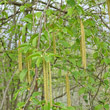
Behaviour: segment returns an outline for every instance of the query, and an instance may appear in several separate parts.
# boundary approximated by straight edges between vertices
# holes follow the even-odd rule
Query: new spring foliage
[[[86,69],[86,51],[85,38],[84,26],[82,20],[80,20],[81,32],[81,50],[82,62],[83,68]]]
[[[22,70],[22,53],[20,52],[20,48],[18,48],[18,67],[20,73]],[[18,47],[21,45],[20,39],[18,42]]]

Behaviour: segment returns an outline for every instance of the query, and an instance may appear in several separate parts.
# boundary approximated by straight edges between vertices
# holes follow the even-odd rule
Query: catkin
[[[106,0],[107,2],[108,11],[109,19],[109,24],[110,22],[110,0]]]
[[[18,68],[20,73],[22,70],[22,53],[20,52],[20,48],[18,48]],[[21,44],[20,40],[19,39],[18,46],[22,45]]]
[[[71,100],[70,91],[70,87],[68,74],[66,74],[66,87],[67,99],[67,105],[70,106],[71,106]]]
[[[46,66],[46,92],[47,102],[49,100],[48,87],[48,63],[46,61],[45,65],[46,63],[45,68]]]
[[[44,97],[47,105],[47,94],[46,91],[47,93],[46,89],[47,91],[46,85],[47,81],[46,80],[46,68],[45,59],[43,59],[43,69],[44,81]]]
[[[30,62],[31,64],[30,59],[27,63],[28,70],[27,75],[28,83],[30,84],[31,83],[30,70]]]
[[[83,25],[82,20],[80,20],[81,30],[81,50],[82,62],[83,68],[86,69],[86,51],[85,38],[84,26]]]
[[[53,49],[55,55],[56,53],[56,39],[54,33],[53,35]]]
[[[29,53],[26,53],[26,62],[27,74],[26,78],[27,78],[26,80],[30,85],[31,81],[30,71],[31,69],[31,59],[28,60],[27,58],[29,55]]]
[[[49,88],[50,100],[50,105],[52,108],[52,85],[51,72],[51,67],[50,62],[48,63],[49,67],[48,65],[49,69]]]

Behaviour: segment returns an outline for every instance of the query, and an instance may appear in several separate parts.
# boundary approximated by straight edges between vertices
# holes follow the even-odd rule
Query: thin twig
[[[9,86],[16,72],[11,76],[11,78],[8,82],[7,86],[3,95],[2,101],[1,104],[0,110],[4,110],[1,108],[3,108],[4,102],[6,99],[6,95],[9,88]]]
[[[40,20],[40,26],[39,35],[37,48],[39,51],[40,42],[42,30],[42,22],[45,12],[43,12],[41,17]],[[46,10],[47,9],[51,1],[52,0],[49,0],[45,8],[43,9]]]

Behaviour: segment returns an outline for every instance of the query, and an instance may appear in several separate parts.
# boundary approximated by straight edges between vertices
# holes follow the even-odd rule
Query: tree
[[[60,109],[63,110],[104,110],[109,110],[110,101],[109,94],[110,89],[109,86],[110,82],[109,78],[110,68],[109,70],[110,62],[109,52],[110,46],[109,40],[110,42],[109,32],[110,28],[109,21],[110,11],[109,0],[106,1],[102,0],[98,1],[92,0],[69,0],[63,1],[49,0],[45,1],[37,0],[21,0],[17,1],[13,0],[2,0],[0,3],[1,12],[0,17],[0,83],[0,110],[51,110],[49,109],[56,110]]]

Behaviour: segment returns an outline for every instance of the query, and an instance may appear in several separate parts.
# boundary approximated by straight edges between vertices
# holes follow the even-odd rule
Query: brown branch
[[[68,11],[64,11],[56,7],[51,5],[50,3],[48,6],[57,10],[66,14],[67,12]],[[40,0],[38,2],[42,3],[43,4],[47,5],[47,3]]]
[[[21,3],[13,1],[9,1],[9,2],[6,3],[12,5],[21,6],[23,5],[28,2]],[[48,6],[57,10],[66,14],[67,12],[68,11],[64,11],[50,4]],[[47,3],[40,0],[38,1],[36,1],[45,5],[47,5]],[[5,3],[2,3],[3,6]],[[35,4],[33,3],[32,3],[33,5]]]
[[[42,30],[42,21],[45,13],[43,11],[40,21],[40,28],[39,32],[38,43],[37,48],[39,51],[40,42]],[[51,1],[52,0],[49,0],[47,4],[46,2],[46,5],[44,9],[45,10],[47,10],[48,7]]]
[[[110,30],[110,28],[104,21],[102,17],[103,16],[99,16],[103,24]]]
[[[67,94],[66,93],[66,92],[62,94],[61,95],[54,98],[54,100],[62,97]],[[77,86],[77,85],[71,88],[69,89],[71,90],[75,89]]]
[[[25,4],[26,3],[18,3],[20,2],[10,1],[10,0],[6,3],[4,2],[3,1],[1,5],[7,4],[12,5],[21,6]]]
[[[0,21],[6,20],[10,18],[15,16],[16,14],[20,13],[20,11],[16,11],[16,13],[11,15],[7,18],[4,18],[4,17],[0,19]]]
[[[6,49],[5,45],[1,37],[0,40],[0,41],[4,50],[4,51],[10,60],[11,63],[12,59],[7,52]]]
[[[91,103],[93,106],[93,103],[95,99],[98,94],[102,83],[100,81],[100,83],[96,92],[93,98],[92,99]]]

